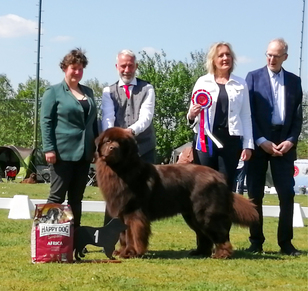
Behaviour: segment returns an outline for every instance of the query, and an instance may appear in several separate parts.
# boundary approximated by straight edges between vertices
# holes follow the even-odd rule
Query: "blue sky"
[[[114,65],[117,52],[125,48],[132,49],[136,54],[143,49],[150,54],[164,50],[168,59],[189,60],[190,52],[207,50],[212,43],[218,41],[227,41],[231,43],[238,60],[234,73],[244,78],[248,72],[266,65],[265,53],[269,40],[282,36],[289,44],[289,58],[284,64],[284,68],[298,75],[303,4],[303,0],[232,0],[211,1],[207,0],[154,0],[133,0],[129,1],[119,0],[110,1],[100,0],[42,0],[41,68],[40,76],[53,84],[60,82],[63,78],[63,73],[59,67],[59,63],[64,55],[75,47],[81,47],[86,50],[89,64],[84,73],[83,81],[96,78],[102,83],[107,82],[111,84],[117,80],[117,73]],[[37,56],[38,0],[4,0],[1,6],[0,15],[0,72],[7,75],[16,90],[19,83],[25,83],[29,76],[35,78]],[[301,73],[303,89],[308,92],[307,16],[305,22],[302,69]]]

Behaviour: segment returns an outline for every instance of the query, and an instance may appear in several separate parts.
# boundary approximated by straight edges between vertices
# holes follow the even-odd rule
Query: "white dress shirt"
[[[274,110],[272,118],[272,124],[275,125],[280,125],[284,124],[285,114],[285,102],[284,77],[283,72],[281,69],[279,73],[277,73],[277,74],[268,69],[271,82],[271,84],[273,95],[273,104]]]
[[[285,116],[285,97],[284,76],[282,68],[279,73],[275,73],[272,71],[267,67],[270,79],[272,92],[272,107],[273,105],[272,124],[275,125],[282,125],[284,124]],[[255,141],[258,146],[268,140],[264,137],[261,137]]]

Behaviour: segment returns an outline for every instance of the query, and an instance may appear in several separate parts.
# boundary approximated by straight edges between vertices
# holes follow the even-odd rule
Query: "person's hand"
[[[247,161],[251,158],[252,152],[252,150],[247,148],[246,148],[242,150],[241,156],[241,160],[243,161]]]
[[[125,128],[124,130],[130,134],[134,135],[131,128]]]
[[[282,154],[284,154],[288,152],[293,146],[294,144],[292,142],[288,141],[284,141],[278,145],[277,148]]]
[[[202,108],[203,107],[199,104],[194,104],[190,109],[188,115],[188,119],[193,120],[195,119],[197,115],[201,112]]]
[[[54,164],[56,163],[56,153],[53,151],[49,151],[51,152],[46,152],[45,154],[45,158],[47,162],[47,163]]]
[[[267,141],[262,142],[260,146],[264,151],[273,156],[282,156],[283,154],[279,149],[277,145],[276,144],[272,142],[267,140]]]

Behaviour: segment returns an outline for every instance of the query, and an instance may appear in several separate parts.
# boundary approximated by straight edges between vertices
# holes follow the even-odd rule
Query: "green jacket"
[[[70,91],[64,79],[61,83],[49,87],[45,92],[42,98],[40,117],[40,121],[42,136],[43,148],[43,152],[55,151],[58,158],[64,161],[79,161],[84,156],[87,161],[91,161],[93,157],[95,149],[95,139],[97,135],[97,110],[92,89],[82,85],[79,85],[83,93],[86,94],[90,107],[87,119],[85,122],[83,108],[79,102]]]

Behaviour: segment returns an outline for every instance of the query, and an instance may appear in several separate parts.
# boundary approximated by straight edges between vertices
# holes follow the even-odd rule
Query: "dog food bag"
[[[52,203],[48,203],[46,204],[37,204],[36,207],[32,229],[31,234],[31,254],[33,263],[63,262],[69,263],[73,262],[73,244],[74,224],[73,215],[70,206]]]

